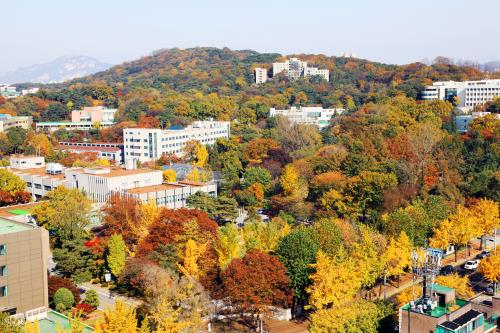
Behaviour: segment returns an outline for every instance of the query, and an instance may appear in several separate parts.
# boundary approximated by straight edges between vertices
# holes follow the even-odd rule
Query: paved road
[[[139,300],[126,297],[117,294],[112,292],[111,295],[109,289],[88,283],[84,283],[77,286],[81,289],[86,290],[92,289],[96,291],[99,298],[99,302],[100,304],[98,308],[101,310],[104,310],[113,307],[116,301],[119,300],[131,306],[136,307],[143,303]]]

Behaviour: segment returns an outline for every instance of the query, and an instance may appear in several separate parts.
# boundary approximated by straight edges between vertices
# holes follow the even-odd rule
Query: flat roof
[[[161,184],[159,185],[155,185],[142,187],[132,188],[125,191],[131,194],[140,194],[154,192],[164,191],[178,188],[182,188],[183,186],[171,184]]]
[[[19,222],[14,221],[2,218],[0,218],[0,235],[2,235],[14,233],[28,230],[33,229],[33,226]]]
[[[66,316],[60,313],[56,312],[50,309],[47,313],[47,318],[41,319],[38,322],[41,333],[53,333],[60,329],[67,330],[71,330],[71,324],[70,319]],[[82,323],[83,333],[90,333],[96,331],[91,327]]]
[[[182,180],[184,181],[180,181],[177,183],[187,185],[194,186],[198,187],[207,185],[207,183],[202,182],[198,182],[194,181]]]
[[[96,152],[94,151],[114,152],[118,152],[122,150],[118,147],[109,147],[93,146],[89,146],[69,145],[59,145],[54,148],[54,149],[59,150],[72,150],[70,149],[76,150],[85,151],[89,151]]]
[[[110,171],[109,173],[97,174],[92,173],[83,171],[84,174],[99,176],[104,177],[115,177],[128,176],[132,175],[150,173],[157,172],[161,172],[160,170],[144,169],[134,169],[128,170],[130,169],[116,168],[106,168],[100,167],[102,168],[96,167],[98,168],[84,168],[87,169],[99,169],[97,170],[109,169]]]
[[[31,209],[41,204],[41,202],[30,202],[32,203],[25,204],[0,207],[0,217],[8,218],[12,216],[19,215],[27,215]]]
[[[15,173],[24,174],[29,174],[35,176],[43,176],[48,178],[57,179],[64,179],[64,175],[62,174],[58,174],[54,175],[52,174],[48,174],[45,167],[40,167],[42,168],[32,168],[22,169],[10,168],[11,172]]]

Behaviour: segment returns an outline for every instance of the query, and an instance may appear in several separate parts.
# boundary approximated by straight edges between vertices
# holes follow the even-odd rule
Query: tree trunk
[[[455,262],[459,261],[458,260],[458,256],[457,258],[458,254],[458,246],[456,245],[454,245],[454,254]]]

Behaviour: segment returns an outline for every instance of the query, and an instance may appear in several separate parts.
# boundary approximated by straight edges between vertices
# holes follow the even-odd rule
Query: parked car
[[[494,289],[494,285],[495,284],[491,283],[487,285],[484,289],[485,294],[489,295],[493,295],[495,294]]]
[[[441,275],[449,275],[454,273],[455,272],[455,268],[451,265],[447,265],[441,268]]]
[[[491,253],[487,250],[484,250],[479,254],[477,256],[478,259],[483,259],[489,256],[490,254]]]
[[[480,260],[481,259],[474,259],[476,260],[471,260],[466,262],[464,266],[464,269],[471,270],[473,270],[477,268],[479,264]]]

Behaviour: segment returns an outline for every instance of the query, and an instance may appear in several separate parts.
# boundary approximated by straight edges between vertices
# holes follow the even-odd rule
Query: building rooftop
[[[4,218],[0,218],[0,235],[2,235],[14,233],[29,230],[33,228],[33,226],[19,222],[14,221],[5,219]]]
[[[60,330],[71,330],[71,323],[69,318],[57,312],[51,310],[47,312],[47,317],[38,321],[39,326],[40,330],[40,333],[54,333]],[[82,324],[83,328],[82,333],[90,333],[96,331],[89,326]]]
[[[7,218],[14,216],[26,215],[30,214],[30,210],[36,206],[40,205],[42,203],[40,202],[32,202],[32,203],[17,205],[10,206],[0,207],[0,217]]]
[[[157,172],[161,172],[159,170],[145,169],[134,169],[112,168],[100,168],[96,167],[98,168],[87,168],[83,169],[83,173],[92,175],[96,175],[104,177],[118,177],[134,175],[141,174]],[[107,171],[105,170],[109,170],[109,172],[105,173],[94,173],[91,171]]]
[[[68,150],[72,149],[76,150],[94,152],[98,151],[109,152],[117,152],[121,150],[119,147],[108,147],[90,146],[70,145],[59,145],[54,148],[54,149],[59,150]]]
[[[57,179],[64,179],[64,175],[62,174],[48,174],[45,167],[40,167],[42,168],[33,168],[21,169],[11,168],[10,170],[15,173],[28,174],[32,175],[33,176],[44,176],[48,178]]]
[[[155,185],[142,187],[134,188],[125,191],[131,194],[139,194],[153,192],[164,191],[178,188],[182,188],[182,186],[173,184],[161,184],[159,185]]]

